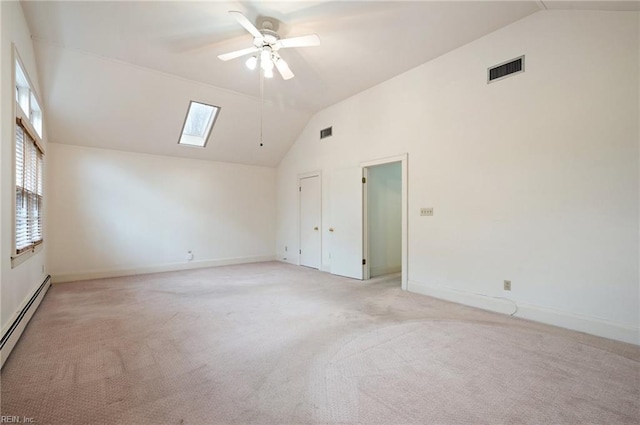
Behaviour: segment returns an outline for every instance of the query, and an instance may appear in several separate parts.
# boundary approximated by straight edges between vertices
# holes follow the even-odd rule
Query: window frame
[[[206,147],[208,143],[210,137],[217,120],[220,114],[222,107],[199,101],[195,100],[190,100],[185,117],[178,140],[178,145],[187,147],[192,148],[197,148],[202,149]],[[183,143],[182,138],[189,135],[185,134],[185,130],[191,110],[192,104],[198,104],[209,107],[213,108],[213,116],[209,118],[209,123],[208,127],[206,131],[206,135],[203,137],[204,143],[203,145],[199,145],[188,143]]]
[[[12,139],[13,137],[12,162],[12,192],[17,188],[16,147],[17,139],[16,135],[19,124],[23,126],[24,132],[28,134],[33,140],[37,151],[42,155],[42,167],[41,180],[42,188],[41,203],[39,207],[39,213],[42,225],[44,223],[43,217],[45,193],[44,186],[45,151],[42,138],[34,126],[31,120],[32,110],[24,111],[15,96],[12,96],[13,102]],[[17,199],[14,191],[12,198],[12,234],[11,267],[14,268],[21,264],[41,250],[44,244],[44,229],[40,230],[43,238],[27,247],[23,248],[18,253],[17,244],[17,215],[16,205]],[[12,71],[12,77],[13,91],[17,91],[18,85],[16,71],[16,64],[20,67],[27,81],[29,92],[29,109],[31,109],[31,98],[33,97],[39,108],[41,124],[41,131],[44,135],[44,114],[42,110],[42,103],[38,95],[15,46],[13,44]]]

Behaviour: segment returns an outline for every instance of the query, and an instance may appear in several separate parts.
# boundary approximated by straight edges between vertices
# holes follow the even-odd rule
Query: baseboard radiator
[[[40,304],[49,287],[51,286],[51,277],[49,274],[40,286],[36,290],[8,328],[3,334],[0,340],[0,354],[1,362],[0,367],[3,366],[20,337],[26,326]]]

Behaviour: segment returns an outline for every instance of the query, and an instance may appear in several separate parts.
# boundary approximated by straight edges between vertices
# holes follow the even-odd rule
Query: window
[[[15,66],[16,90],[16,101],[18,105],[26,116],[28,119],[30,110],[29,106],[30,98],[30,90],[28,81],[26,75],[23,70],[18,61],[16,61]]]
[[[42,242],[42,199],[43,155],[34,138],[27,129],[22,119],[18,117],[16,128],[16,182],[15,241],[16,255],[31,249]]]
[[[40,106],[32,89],[26,74],[23,69],[18,60],[16,60],[15,65],[16,87],[16,102],[25,118],[29,120],[40,138],[42,137],[42,114]]]
[[[30,98],[30,120],[34,128],[40,137],[42,137],[42,113],[39,105],[33,93],[31,93]]]
[[[182,133],[178,143],[182,145],[201,147],[205,147],[210,134],[216,119],[221,108],[216,106],[209,105],[193,101],[191,101],[189,107],[182,130]]]
[[[15,60],[16,118],[15,143],[15,184],[16,192],[15,215],[15,256],[32,250],[43,241],[42,223],[43,197],[43,150],[41,146],[41,142],[43,123],[42,111],[28,78],[19,60]]]

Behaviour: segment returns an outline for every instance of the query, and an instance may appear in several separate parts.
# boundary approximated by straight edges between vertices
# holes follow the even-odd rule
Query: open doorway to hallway
[[[370,280],[372,264],[374,275],[400,271],[401,275],[401,289],[408,290],[408,225],[407,221],[408,199],[407,183],[408,177],[408,158],[407,154],[361,162],[359,167],[347,167],[333,170],[331,181],[331,216],[328,230],[330,238],[330,272],[337,275],[363,280]],[[369,199],[370,184],[367,180],[371,171],[373,180],[372,199]],[[370,229],[373,233],[373,242],[368,241]],[[369,215],[369,205],[370,201],[374,211]],[[370,251],[374,253],[373,263],[370,258]],[[388,167],[376,168],[386,164],[393,164]],[[391,208],[385,211],[387,204],[392,204]],[[400,265],[396,264],[399,255]]]
[[[402,165],[401,161],[397,161],[364,167],[363,171],[366,181],[364,197],[364,213],[365,247],[367,262],[365,269],[365,279],[401,272],[402,268]]]
[[[402,247],[402,185],[401,162],[393,162],[366,168],[367,190],[367,197],[366,222],[368,237],[368,249],[369,277],[374,277],[401,272]]]

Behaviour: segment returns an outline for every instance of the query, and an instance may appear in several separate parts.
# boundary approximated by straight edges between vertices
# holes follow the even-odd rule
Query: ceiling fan
[[[247,67],[251,69],[255,69],[259,62],[265,77],[269,78],[273,77],[273,69],[275,65],[284,80],[292,79],[294,75],[288,65],[278,52],[280,49],[296,47],[318,46],[321,40],[317,34],[313,34],[302,36],[282,39],[274,29],[273,23],[270,19],[265,19],[262,24],[262,29],[257,29],[250,20],[240,12],[236,11],[229,11],[231,15],[254,37],[253,46],[245,49],[219,55],[219,59],[226,61],[250,54],[252,55],[246,62]]]

